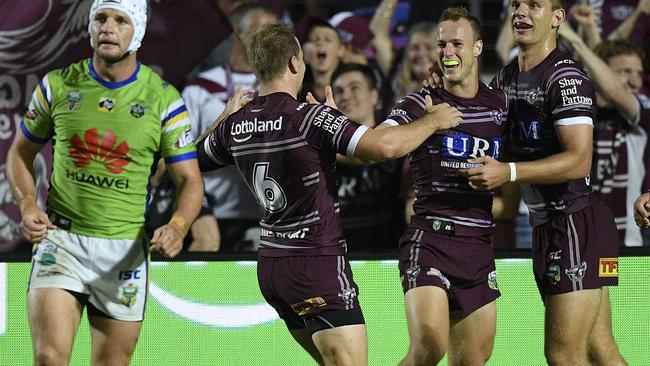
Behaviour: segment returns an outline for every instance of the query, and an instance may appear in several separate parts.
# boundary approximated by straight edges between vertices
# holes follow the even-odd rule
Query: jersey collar
[[[137,80],[137,75],[140,69],[141,64],[140,61],[137,61],[136,68],[133,73],[130,77],[122,81],[116,82],[111,82],[101,79],[94,69],[93,67],[92,58],[90,58],[88,62],[90,76],[99,83],[105,87],[109,89],[116,89],[127,85]]]

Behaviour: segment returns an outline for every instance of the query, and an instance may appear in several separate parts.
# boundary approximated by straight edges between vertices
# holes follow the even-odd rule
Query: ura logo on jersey
[[[102,97],[100,97],[99,105],[98,106],[98,112],[111,113],[115,106],[115,100],[110,98]]]
[[[116,135],[111,131],[105,131],[100,140],[98,129],[92,128],[85,131],[83,136],[83,140],[75,133],[71,139],[71,145],[68,150],[70,156],[74,161],[75,166],[79,168],[86,168],[92,160],[101,163],[110,172],[114,174],[118,174],[122,173],[124,168],[131,160],[128,156],[129,148],[128,144],[125,140],[116,146]]]
[[[498,159],[502,142],[502,138],[496,138],[491,141],[467,134],[452,134],[442,136],[442,144],[441,155],[445,157],[462,158],[474,158],[482,156],[489,155],[496,159]]]
[[[78,91],[73,91],[68,93],[66,100],[64,103],[64,108],[69,111],[72,111],[77,110],[80,108],[82,99],[82,94]]]

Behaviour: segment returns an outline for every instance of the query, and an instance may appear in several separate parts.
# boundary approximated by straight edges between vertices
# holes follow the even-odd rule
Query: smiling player
[[[503,91],[491,88],[479,81],[478,59],[483,49],[479,22],[463,8],[448,8],[442,14],[436,31],[437,61],[442,70],[444,88],[423,88],[420,92],[409,94],[391,110],[389,117],[393,124],[407,125],[424,113],[424,99],[428,96],[436,102],[446,102],[463,112],[463,122],[453,129],[439,130],[409,155],[410,166],[416,198],[414,206],[415,215],[400,242],[399,263],[411,341],[408,353],[400,365],[435,365],[447,352],[450,364],[484,364],[492,353],[496,323],[496,299],[500,294],[497,286],[495,265],[490,239],[494,224],[491,213],[492,193],[474,191],[466,178],[458,174],[460,169],[469,167],[468,158],[488,155],[498,159],[506,132],[507,99]]]

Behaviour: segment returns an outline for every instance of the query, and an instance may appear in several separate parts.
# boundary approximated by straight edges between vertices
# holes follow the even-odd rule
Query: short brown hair
[[[477,41],[482,39],[480,31],[480,21],[475,16],[471,15],[465,7],[451,7],[446,9],[445,9],[440,18],[438,24],[444,21],[451,21],[455,22],[461,19],[466,19],[470,24],[474,33],[474,40]]]
[[[601,59],[607,63],[612,58],[616,56],[623,55],[637,55],[641,59],[642,63],[645,63],[645,54],[644,50],[635,44],[627,40],[605,40],[595,47],[594,51]]]
[[[254,34],[246,48],[248,59],[258,79],[262,83],[266,83],[276,78],[284,73],[291,57],[298,57],[300,53],[300,47],[293,31],[288,25],[280,24],[265,27]]]

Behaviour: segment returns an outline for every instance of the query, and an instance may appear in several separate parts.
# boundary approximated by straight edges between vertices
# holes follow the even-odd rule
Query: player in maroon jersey
[[[460,112],[446,104],[432,106],[431,98],[427,98],[427,113],[407,126],[383,125],[373,130],[350,120],[330,105],[299,103],[296,96],[301,86],[305,70],[302,50],[291,29],[285,25],[274,25],[259,31],[253,36],[248,49],[248,57],[260,83],[259,96],[218,125],[208,137],[198,142],[199,165],[204,171],[234,163],[264,211],[260,224],[262,228],[261,246],[258,253],[258,280],[262,294],[285,322],[293,337],[322,365],[365,365],[367,361],[367,343],[365,326],[358,299],[358,289],[352,278],[340,221],[335,174],[336,153],[364,159],[379,161],[403,156],[416,148],[435,131],[456,126],[460,121]],[[328,87],[328,103],[334,104]]]
[[[512,0],[510,6],[510,18],[515,39],[520,49],[518,59],[500,70],[492,84],[504,89],[510,101],[508,120],[511,124],[507,148],[516,162],[501,163],[487,156],[470,160],[483,166],[465,170],[472,185],[478,190],[491,190],[515,179],[522,184],[522,196],[529,209],[533,228],[533,255],[535,279],[545,305],[545,356],[550,365],[625,364],[617,349],[611,330],[611,314],[607,287],[618,283],[618,238],[613,218],[607,207],[593,199],[588,176],[591,165],[593,124],[592,119],[595,97],[591,81],[578,62],[557,49],[557,30],[565,17],[563,0]]]
[[[497,286],[495,265],[490,240],[494,224],[491,212],[493,193],[473,190],[466,177],[459,175],[459,170],[469,167],[468,159],[488,155],[498,159],[507,131],[507,98],[502,90],[492,88],[479,81],[478,59],[483,47],[479,22],[463,8],[448,8],[442,14],[436,31],[437,61],[443,73],[444,88],[425,87],[420,92],[409,94],[392,109],[388,118],[393,124],[408,125],[425,113],[425,96],[431,97],[435,102],[446,102],[463,112],[463,122],[453,129],[439,130],[409,155],[410,168],[416,197],[414,208],[415,214],[400,243],[399,266],[405,298],[406,311],[411,341],[408,353],[400,365],[436,365],[448,351],[449,364],[484,364],[492,354],[496,325],[496,299],[500,294]]]

